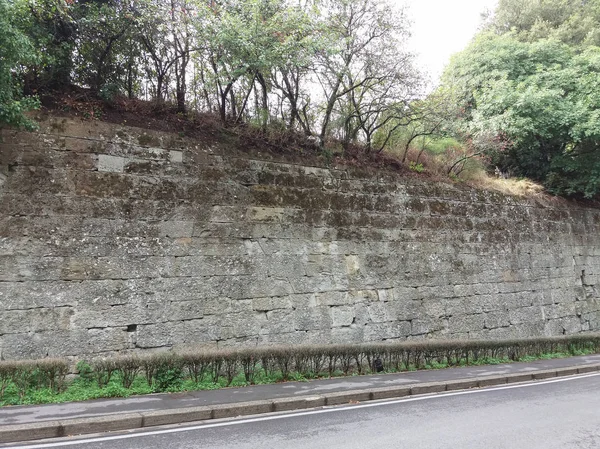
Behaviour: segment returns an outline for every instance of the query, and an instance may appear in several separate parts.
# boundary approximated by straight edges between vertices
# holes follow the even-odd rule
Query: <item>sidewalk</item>
[[[589,355],[569,358],[486,366],[475,366],[378,375],[358,376],[302,382],[293,382],[216,390],[139,396],[122,399],[104,399],[81,402],[32,406],[17,406],[0,408],[0,443],[22,441],[88,433],[133,429],[145,427],[272,412],[294,410],[364,401],[512,383],[596,371],[600,371],[600,355]]]

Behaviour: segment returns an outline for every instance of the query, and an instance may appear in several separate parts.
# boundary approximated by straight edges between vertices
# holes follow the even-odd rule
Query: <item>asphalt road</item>
[[[369,403],[282,415],[276,415],[209,423],[195,427],[162,429],[125,435],[82,439],[36,445],[14,446],[32,448],[66,447],[76,449],[194,449],[198,448],[223,449],[316,449],[320,448],[361,449],[367,448],[430,449],[450,448],[465,449],[524,449],[596,449],[600,447],[600,375],[596,374],[526,384],[403,399],[382,403]]]

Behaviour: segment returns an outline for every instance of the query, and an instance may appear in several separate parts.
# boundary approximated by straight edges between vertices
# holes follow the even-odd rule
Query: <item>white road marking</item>
[[[278,420],[296,417],[329,413],[350,411],[358,409],[384,406],[410,402],[438,399],[447,397],[491,392],[511,389],[532,387],[549,384],[600,376],[600,372],[582,375],[576,375],[546,380],[534,381],[527,383],[458,391],[454,392],[444,392],[392,400],[375,401],[362,404],[343,406],[333,406],[329,408],[277,415],[272,415],[197,425],[195,426],[140,432],[130,434],[88,438],[83,438],[75,440],[19,446],[13,446],[17,449],[32,449],[55,448],[99,442],[103,442],[135,438],[192,431],[197,430],[230,426],[267,421]]]

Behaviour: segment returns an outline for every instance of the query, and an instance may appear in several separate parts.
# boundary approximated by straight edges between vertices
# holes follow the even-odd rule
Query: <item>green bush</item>
[[[134,355],[127,356],[118,357],[113,360],[114,364],[115,371],[119,373],[122,385],[124,389],[129,389],[133,383],[137,375],[142,369],[142,362],[140,358]]]
[[[34,382],[36,375],[37,368],[35,362],[27,361],[19,361],[15,363],[15,368],[12,377],[12,381],[17,391],[19,397],[22,402],[29,388],[35,386]]]
[[[7,387],[12,383],[17,367],[16,362],[0,362],[0,400],[2,400]]]
[[[107,83],[100,87],[98,94],[101,99],[106,102],[110,104],[114,102],[118,97],[123,95],[123,94],[119,85],[114,83]]]
[[[87,384],[91,383],[94,379],[94,372],[91,365],[85,360],[80,360],[76,365],[76,371],[79,377],[83,382]]]
[[[226,386],[232,385],[231,384],[238,373],[238,364],[239,352],[229,349],[221,351],[221,361],[222,361],[220,374],[224,376],[226,380]]]
[[[155,392],[168,391],[176,391],[181,388],[184,378],[184,372],[185,364],[184,359],[181,355],[171,352],[159,353],[144,357],[140,361],[140,368],[144,371],[147,383]]]
[[[412,171],[419,173],[421,173],[425,170],[423,164],[412,161],[410,161],[409,165],[409,169]]]
[[[197,384],[201,383],[209,372],[215,357],[214,353],[201,348],[196,350],[192,350],[190,349],[181,353],[181,357],[184,368],[193,382]]]
[[[115,371],[117,371],[116,360],[108,358],[100,358],[102,359],[97,359],[92,362],[92,371],[95,378],[100,389],[108,385]]]
[[[59,392],[64,389],[66,376],[69,371],[69,365],[67,361],[61,359],[51,358],[36,361],[35,365],[37,374],[39,378],[37,382],[37,388],[46,387],[53,391]]]
[[[260,358],[253,349],[245,349],[238,352],[238,359],[243,371],[245,381],[249,384],[253,384],[255,380],[256,375]]]

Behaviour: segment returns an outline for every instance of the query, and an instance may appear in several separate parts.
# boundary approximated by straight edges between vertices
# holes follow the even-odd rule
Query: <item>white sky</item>
[[[436,83],[451,55],[465,48],[469,41],[475,34],[481,22],[481,14],[486,8],[493,10],[498,0],[403,0],[408,7],[408,13],[412,21],[410,47],[412,51],[418,54],[417,64],[428,72],[432,81]]]

